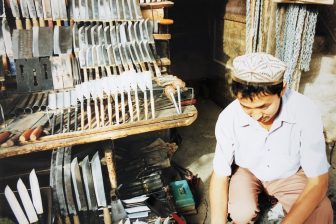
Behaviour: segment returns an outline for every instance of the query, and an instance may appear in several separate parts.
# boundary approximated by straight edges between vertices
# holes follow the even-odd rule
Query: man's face
[[[283,95],[284,91],[284,89],[279,97],[277,94],[273,95],[269,95],[259,94],[261,95],[254,96],[252,100],[249,98],[242,98],[241,94],[239,93],[238,92],[237,98],[243,110],[251,117],[255,120],[263,124],[267,125],[272,124],[279,111],[281,100],[281,96]]]

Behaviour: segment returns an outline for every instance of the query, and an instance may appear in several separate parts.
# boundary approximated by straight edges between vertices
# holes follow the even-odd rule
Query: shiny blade
[[[51,9],[52,15],[53,20],[57,20],[60,19],[59,0],[50,0],[51,5]]]
[[[67,13],[67,9],[65,0],[58,0],[59,2],[59,8],[60,12],[59,10],[60,15],[60,19],[65,20],[69,19],[68,18]]]
[[[73,18],[76,20],[80,19],[80,15],[79,4],[79,0],[73,0],[72,2],[73,14]]]
[[[30,197],[27,189],[21,179],[19,179],[17,183],[17,189],[24,207],[30,223],[33,223],[38,221],[38,218],[34,209],[34,207]]]
[[[35,0],[34,3],[35,1],[35,5],[37,17],[41,18],[45,18],[44,17],[43,13],[42,0]]]
[[[2,28],[1,26],[0,33],[0,55],[4,55],[6,54],[5,45],[3,34]]]
[[[71,149],[72,148],[68,147],[66,149],[65,147],[64,158],[64,177],[65,191],[66,199],[68,207],[69,214],[75,214],[77,213],[76,210],[72,192],[71,183]]]
[[[44,17],[46,19],[51,19],[52,17],[51,5],[50,0],[42,0],[42,4]]]
[[[27,4],[30,17],[32,18],[36,18],[37,16],[37,15],[34,2],[33,0],[27,0]]]
[[[12,41],[11,38],[10,29],[8,25],[8,23],[6,19],[7,18],[3,18],[2,23],[2,28],[4,41],[5,45],[5,49],[8,56],[8,57],[12,57],[13,55]]]
[[[91,172],[91,167],[89,163],[89,159],[88,156],[86,156],[81,163],[81,165],[83,176],[84,184],[87,198],[89,210],[96,210],[97,208],[97,203],[95,194],[94,190],[92,173]]]
[[[29,223],[18,201],[13,192],[8,185],[7,187],[6,185],[5,191],[5,195],[8,202],[18,222],[18,223],[23,224],[27,224]]]
[[[74,158],[71,163],[71,169],[72,181],[74,188],[75,195],[78,208],[79,211],[87,210],[87,204],[86,204],[84,192],[82,179],[79,167],[77,158]]]
[[[56,159],[56,163],[55,184],[56,188],[55,188],[59,204],[61,214],[65,216],[69,215],[68,214],[68,212],[66,204],[65,197],[63,189],[63,172],[62,174],[63,166],[63,162],[64,148],[61,148],[57,150]]]
[[[36,169],[33,169],[30,174],[29,177],[31,190],[32,194],[32,198],[34,206],[38,215],[43,214],[43,208],[41,195],[39,183],[35,170]]]
[[[102,176],[102,171],[99,156],[98,152],[96,152],[91,161],[92,174],[93,178],[94,187],[97,199],[98,206],[105,207],[107,206],[105,194],[103,177]]]
[[[10,6],[12,13],[14,17],[19,18],[20,16],[19,8],[18,5],[17,0],[10,0]]]
[[[28,6],[25,0],[20,0],[20,7],[22,15],[22,17],[27,18],[29,18],[28,7]]]

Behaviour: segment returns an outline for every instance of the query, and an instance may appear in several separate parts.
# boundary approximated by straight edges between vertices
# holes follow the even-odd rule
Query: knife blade
[[[35,170],[36,169],[33,169],[30,174],[29,177],[30,185],[31,189],[32,197],[33,204],[35,208],[40,221],[44,220],[43,217],[43,208],[41,195],[39,183]]]
[[[17,183],[17,189],[20,196],[22,202],[30,223],[33,223],[38,221],[38,218],[36,212],[35,212],[33,204],[29,195],[28,191],[26,187],[20,178]]]
[[[84,192],[82,179],[79,166],[77,157],[73,159],[71,163],[71,169],[72,181],[76,198],[77,206],[79,211],[87,211],[88,208],[87,205]]]
[[[2,29],[4,40],[6,53],[8,57],[9,61],[9,67],[11,74],[16,74],[16,70],[15,63],[13,55],[13,51],[11,35],[9,25],[8,27],[8,22],[6,18],[3,18],[2,23]]]
[[[71,222],[70,221],[69,215],[66,203],[66,201],[63,188],[63,164],[64,148],[61,148],[57,150],[56,159],[56,171],[55,178],[56,192],[59,204],[60,210],[61,215],[65,217],[66,224],[67,223]]]
[[[64,178],[65,192],[66,200],[68,208],[68,211],[70,215],[73,215],[73,218],[75,223],[79,223],[79,221],[73,197],[71,185],[71,147],[66,147],[64,150]]]
[[[18,222],[18,223],[23,224],[29,224],[29,223],[18,201],[13,192],[9,186],[6,186],[5,191],[5,196],[16,218]]]
[[[104,187],[104,181],[103,181],[101,165],[99,157],[98,150],[94,155],[91,161],[92,174],[95,193],[96,195],[97,203],[99,207],[103,207],[104,219],[104,223],[107,224],[111,224],[111,216],[108,208],[107,205]]]
[[[91,171],[91,167],[89,163],[89,157],[87,156],[81,161],[80,165],[82,169],[84,185],[87,198],[88,206],[89,210],[97,210],[97,204],[94,187],[93,184],[93,179]]]

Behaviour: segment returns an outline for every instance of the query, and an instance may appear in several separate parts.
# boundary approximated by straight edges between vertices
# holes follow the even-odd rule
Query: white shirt
[[[269,131],[263,128],[258,122],[254,120],[244,112],[238,100],[234,101],[223,110],[219,116],[216,126],[215,133],[217,142],[213,164],[215,174],[222,176],[231,176],[231,166],[233,159],[238,166],[249,169],[260,181],[269,181],[288,177],[296,173],[301,166],[307,177],[315,177],[328,172],[330,166],[327,160],[322,121],[321,116],[317,108],[310,99],[295,91],[287,90],[285,94],[282,98],[281,110]]]

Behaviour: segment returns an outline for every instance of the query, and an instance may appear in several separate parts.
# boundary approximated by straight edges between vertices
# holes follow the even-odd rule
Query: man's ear
[[[282,90],[280,94],[281,98],[285,93],[287,88],[287,83],[285,82],[284,81]]]

